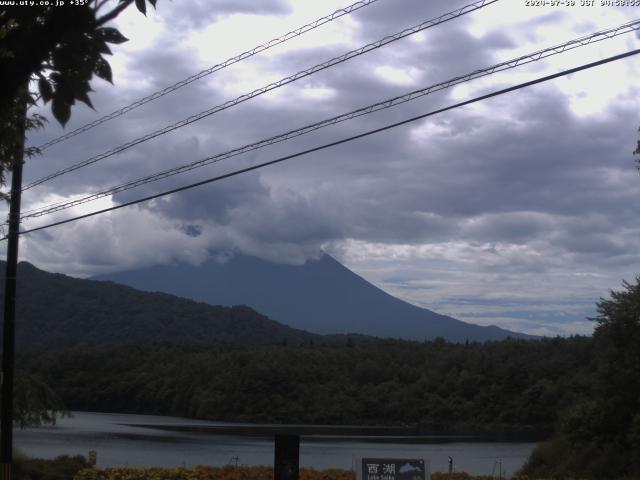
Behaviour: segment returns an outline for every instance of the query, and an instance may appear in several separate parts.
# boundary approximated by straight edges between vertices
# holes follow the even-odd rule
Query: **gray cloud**
[[[26,240],[23,256],[53,270],[81,274],[175,261],[197,262],[222,251],[236,251],[297,264],[325,249],[393,292],[423,306],[442,307],[445,312],[528,330],[585,329],[579,321],[583,306],[638,268],[640,206],[637,201],[640,185],[631,154],[636,142],[637,108],[634,98],[619,99],[595,115],[576,117],[566,96],[550,83],[490,100],[480,109],[464,108],[246,175],[229,179],[103,217],[45,231]],[[515,36],[507,29],[476,37],[467,32],[469,20],[460,19],[426,32],[421,41],[405,40],[326,71],[114,157],[25,194],[27,205],[54,193],[60,195],[84,193],[214,154],[495,63],[496,52],[516,48]],[[246,71],[230,68],[94,131],[53,148],[27,166],[29,180],[234,97],[229,89]],[[118,203],[312,147],[432,110],[457,100],[447,91],[383,112],[348,122],[213,166],[117,195],[113,200]],[[146,88],[154,89],[193,73],[194,59],[181,43],[163,39],[160,47],[129,55],[128,64],[132,70],[122,88],[99,88],[95,95],[95,105],[102,114],[137,97]],[[446,2],[420,4],[404,0],[400,3],[380,2],[355,14],[357,42],[364,43],[453,8]],[[555,293],[574,300],[581,288],[585,293],[563,320],[565,328],[534,314],[533,320],[519,317],[530,305],[488,312],[479,307],[489,285],[497,302],[531,291],[539,305],[548,294],[560,305]],[[251,61],[249,70],[278,78],[354,48],[334,45],[283,50]],[[219,12],[247,12],[255,3],[219,3],[215,14],[203,12],[204,2],[193,2],[172,27],[198,28],[206,21],[220,21]],[[411,72],[413,85],[375,73],[381,65]],[[251,13],[269,15],[287,14],[287,4],[269,1]],[[554,14],[526,20],[547,25],[563,25],[567,16]],[[35,143],[56,135],[61,130],[53,124],[31,137]],[[83,107],[74,111],[73,126],[96,117]],[[463,309],[453,301],[466,295],[476,307]],[[535,77],[540,67],[534,64],[520,69]],[[541,286],[527,289],[527,281],[537,281]],[[499,76],[502,86],[510,83],[509,77]],[[358,260],[356,244],[367,260]]]
[[[257,2],[250,0],[195,0],[188,3],[175,4],[159,5],[160,12],[170,18],[173,25],[173,29],[177,31],[184,29],[198,29],[213,23],[226,16],[236,14],[271,15],[285,15],[291,11],[289,4],[283,0],[261,0]]]

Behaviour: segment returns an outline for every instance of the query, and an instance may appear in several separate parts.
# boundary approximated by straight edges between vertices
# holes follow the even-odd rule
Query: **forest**
[[[165,343],[152,334],[132,345],[78,346],[64,350],[22,352],[16,363],[49,398],[60,398],[69,410],[172,415],[219,421],[282,423],[403,426],[419,434],[476,435],[480,437],[547,440],[534,451],[523,472],[534,478],[622,478],[640,475],[640,278],[597,303],[594,336],[528,340],[508,339],[503,341],[451,343],[441,339],[419,342],[352,336],[325,337],[307,334],[282,335],[283,330],[267,329],[270,340],[254,343],[261,335],[248,335],[250,344],[238,341],[236,336],[220,335],[219,340],[189,343],[186,336],[177,336],[179,344]],[[234,309],[221,310],[227,331],[233,330]],[[73,331],[75,345],[82,344],[83,329]],[[115,326],[126,325],[127,316],[122,314]],[[200,331],[213,334],[219,327]],[[100,321],[101,328],[107,328],[109,321]],[[251,322],[240,322],[249,331]],[[178,329],[178,321],[168,323]],[[132,332],[142,332],[139,324]]]
[[[162,293],[143,292],[123,285],[75,278],[43,271],[26,262],[21,262],[18,268],[19,284],[17,302],[16,347],[19,351],[37,351],[81,347],[107,347],[165,342],[180,344],[206,344],[213,341],[219,341],[257,344],[261,343],[270,344],[285,341],[292,344],[312,341],[318,343],[345,342],[344,335],[324,336],[293,328],[273,320],[246,306],[215,306]],[[4,298],[4,279],[0,276],[0,299]],[[0,261],[0,270],[6,264]]]
[[[108,349],[79,349],[23,355],[18,361],[23,368],[48,380],[69,409],[172,415],[223,421],[368,425],[401,425],[413,427],[425,434],[517,435],[532,438],[546,438],[551,434],[557,412],[568,409],[588,386],[593,370],[590,339],[582,337],[536,341],[510,340],[498,342],[454,344],[439,340],[422,343],[396,340],[358,341],[349,338],[343,345],[290,345],[286,344],[253,346],[223,343],[193,346],[161,344],[146,346],[126,346]]]

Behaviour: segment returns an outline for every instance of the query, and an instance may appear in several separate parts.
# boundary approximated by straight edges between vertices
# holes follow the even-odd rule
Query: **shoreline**
[[[443,435],[419,433],[418,429],[414,427],[394,426],[361,426],[321,425],[252,424],[190,425],[129,423],[119,423],[119,425],[138,428],[146,428],[174,432],[199,433],[217,435],[230,435],[252,437],[272,437],[276,435],[298,435],[308,441],[314,441],[348,439],[368,441],[389,441],[429,443],[470,442],[504,442],[523,443],[538,442],[543,440],[524,435],[503,434],[487,435],[465,435],[457,434]]]

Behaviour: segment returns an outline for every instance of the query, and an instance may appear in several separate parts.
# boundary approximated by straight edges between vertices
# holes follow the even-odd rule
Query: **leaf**
[[[39,79],[38,83],[38,87],[43,100],[44,100],[45,104],[49,102],[53,95],[53,90],[50,83],[45,77]]]
[[[55,118],[59,121],[62,126],[65,126],[69,119],[71,114],[71,105],[64,100],[61,96],[54,96],[52,103],[52,112]]]
[[[135,0],[136,8],[137,6],[138,10],[146,16],[146,0]]]
[[[103,54],[107,54],[111,55],[112,53],[111,49],[108,46],[105,42],[106,41],[97,40],[96,43],[98,52]]]
[[[116,29],[109,27],[105,27],[97,30],[97,32],[104,41],[115,44],[120,44],[129,40]]]
[[[101,57],[99,57],[96,62],[93,71],[97,76],[113,84],[112,77],[112,73],[111,68],[108,62]]]
[[[81,90],[77,92],[76,93],[76,98],[81,101],[94,110],[95,110],[89,97],[86,90]]]
[[[29,106],[36,106],[37,102],[36,103],[36,99],[33,95],[29,94],[26,98],[27,104]]]

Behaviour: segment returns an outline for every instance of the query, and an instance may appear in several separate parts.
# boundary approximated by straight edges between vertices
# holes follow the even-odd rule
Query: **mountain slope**
[[[56,349],[83,346],[109,346],[161,342],[185,344],[198,344],[220,341],[258,343],[322,341],[322,337],[288,327],[273,321],[245,306],[231,307],[213,306],[163,293],[146,293],[127,286],[76,278],[45,272],[26,262],[20,262],[18,269],[18,282],[16,336],[17,349],[25,351]],[[0,300],[4,294],[4,278],[0,282]],[[5,269],[5,263],[0,261],[0,268]]]
[[[480,326],[466,323],[410,304],[388,294],[361,278],[328,255],[300,266],[274,264],[253,257],[237,256],[224,263],[209,261],[197,266],[184,264],[152,267],[100,276],[95,278],[129,285],[142,290],[165,292],[215,305],[248,305],[276,320],[293,327],[321,334],[351,333],[419,340],[432,339],[439,336],[451,341],[479,341],[504,339],[509,336],[516,338],[533,338],[526,335],[507,331],[494,326]]]

